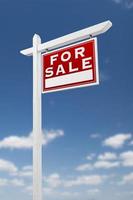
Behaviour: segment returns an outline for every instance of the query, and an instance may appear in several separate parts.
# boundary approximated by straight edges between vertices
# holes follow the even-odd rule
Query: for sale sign
[[[95,85],[99,83],[98,66],[97,44],[97,40],[98,39],[94,38],[85,41],[56,50],[49,53],[46,53],[42,55],[43,61],[43,93],[57,91],[67,89],[82,87],[88,86]]]

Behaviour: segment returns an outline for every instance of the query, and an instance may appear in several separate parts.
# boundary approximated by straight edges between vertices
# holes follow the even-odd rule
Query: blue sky
[[[44,145],[43,152],[43,187],[44,199],[50,200],[55,199],[80,200],[82,197],[85,200],[131,200],[133,196],[132,188],[133,184],[133,131],[132,116],[133,110],[132,77],[133,71],[132,50],[133,42],[132,38],[133,32],[132,22],[133,16],[133,0],[63,0],[28,0],[18,1],[0,0],[0,23],[1,27],[0,32],[0,199],[7,200],[15,199],[26,200],[32,199],[32,101],[32,59],[21,55],[20,50],[31,46],[34,33],[38,33],[44,42],[87,27],[108,20],[112,20],[113,26],[106,34],[98,36],[99,61],[100,79],[100,85],[96,86],[47,94],[43,94],[42,98],[43,106],[42,110],[43,116],[43,127],[45,134],[43,140]]]

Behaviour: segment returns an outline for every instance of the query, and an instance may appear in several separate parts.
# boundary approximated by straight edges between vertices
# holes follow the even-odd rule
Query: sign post
[[[28,56],[33,56],[33,200],[42,200],[42,109],[41,94],[42,92],[55,91],[69,89],[71,84],[75,84],[70,88],[80,87],[97,84],[99,80],[98,75],[98,70],[96,48],[95,44],[93,50],[90,50],[91,54],[86,51],[85,44],[79,47],[76,51],[76,59],[79,60],[77,65],[73,68],[72,62],[68,59],[70,59],[71,54],[70,45],[67,50],[63,51],[63,56],[61,56],[61,60],[65,62],[69,60],[69,69],[69,74],[67,71],[67,66],[63,67],[63,64],[56,65],[57,70],[54,76],[51,68],[46,71],[43,69],[45,73],[45,80],[48,75],[52,74],[48,82],[48,89],[45,84],[42,85],[42,53],[47,53],[65,46],[73,44],[84,40],[84,41],[90,38],[90,36],[93,37],[103,33],[110,29],[113,24],[109,20],[104,22],[90,27],[61,37],[42,44],[41,39],[39,35],[35,34],[33,38],[33,47],[26,49],[21,51],[22,54]],[[59,55],[55,54],[53,60],[52,58],[52,63],[58,60]],[[60,81],[64,81],[62,89],[62,84]],[[82,62],[82,65],[79,65],[79,62]],[[45,67],[45,63],[43,63],[43,67]],[[45,60],[45,54],[44,56],[44,62]],[[67,72],[66,76],[64,74]],[[50,79],[54,79],[51,81]],[[97,39],[91,39],[96,40]]]
[[[42,86],[41,77],[41,52],[38,52],[38,45],[41,44],[41,40],[39,36],[35,34],[33,38],[33,200],[42,200],[42,124],[41,97],[41,84]]]

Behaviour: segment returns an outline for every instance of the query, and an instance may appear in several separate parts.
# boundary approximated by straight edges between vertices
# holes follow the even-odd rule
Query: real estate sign
[[[98,64],[98,57],[97,42],[97,38],[93,38],[88,40],[64,47],[59,49],[42,55],[43,63],[42,61],[43,67],[43,88],[43,93],[50,92],[67,89],[82,87],[88,86],[95,85],[99,83]]]

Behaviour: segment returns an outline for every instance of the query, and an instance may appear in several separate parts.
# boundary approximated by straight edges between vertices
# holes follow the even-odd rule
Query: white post
[[[38,45],[42,44],[41,43],[41,39],[38,34],[37,36],[36,33],[33,38],[33,200],[42,200],[42,120],[41,101],[41,86],[42,84],[41,79],[42,81],[41,74],[41,52],[38,52]]]

